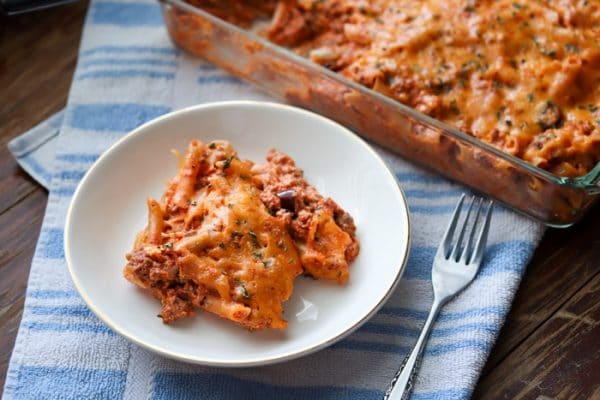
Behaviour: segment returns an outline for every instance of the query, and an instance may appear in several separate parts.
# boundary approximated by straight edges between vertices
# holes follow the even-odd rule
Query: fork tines
[[[463,194],[460,199],[453,214],[451,222],[448,227],[442,241],[443,251],[446,259],[463,263],[467,265],[474,263],[480,263],[482,259],[487,239],[493,206],[493,201],[489,200],[487,201],[480,197],[473,195],[470,199],[468,206],[465,205],[465,194]],[[458,237],[454,240],[455,232],[457,227],[460,227]],[[467,209],[465,218],[460,218],[464,208],[468,208]],[[478,238],[473,246],[473,239]],[[465,234],[468,236],[464,244]],[[476,210],[474,217],[472,215],[474,210]],[[459,220],[461,220],[461,224],[459,226]]]

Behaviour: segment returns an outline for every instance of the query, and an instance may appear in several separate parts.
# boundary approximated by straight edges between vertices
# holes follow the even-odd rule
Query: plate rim
[[[398,180],[389,166],[377,152],[360,137],[341,124],[321,115],[305,109],[275,102],[247,100],[231,100],[205,103],[191,106],[170,112],[148,121],[128,132],[108,147],[88,169],[79,183],[72,197],[66,214],[64,232],[64,255],[71,278],[78,293],[92,312],[113,331],[131,342],[155,353],[173,359],[194,364],[216,367],[238,368],[269,365],[292,360],[317,352],[343,339],[355,331],[379,311],[393,293],[404,274],[409,257],[412,239],[410,214],[406,196]],[[376,305],[360,319],[343,331],[328,339],[298,350],[289,351],[279,355],[265,358],[258,358],[235,362],[218,360],[213,358],[192,356],[183,353],[170,350],[161,346],[146,342],[127,330],[114,323],[110,318],[98,309],[80,282],[74,269],[70,251],[71,229],[74,208],[77,203],[83,188],[94,170],[119,146],[135,137],[140,135],[151,125],[170,119],[177,118],[184,114],[219,108],[239,107],[281,109],[287,112],[303,114],[307,117],[320,120],[324,123],[331,125],[369,152],[384,169],[390,178],[396,183],[395,187],[398,191],[403,204],[403,213],[407,223],[402,227],[406,240],[403,251],[401,264],[394,279]]]

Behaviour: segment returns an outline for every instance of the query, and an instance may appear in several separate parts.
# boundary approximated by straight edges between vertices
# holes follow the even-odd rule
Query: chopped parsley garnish
[[[250,236],[253,246],[257,248],[261,248],[261,246],[258,240],[258,239],[257,235],[253,232],[252,231],[248,231],[248,235]]]
[[[271,261],[269,260],[263,260],[261,261],[264,267],[266,268],[270,266],[271,265]]]
[[[592,113],[596,112],[598,110],[598,106],[592,104],[588,104],[588,110]]]
[[[457,104],[456,100],[451,100],[449,104],[450,110],[456,115],[460,115],[460,110]]]
[[[220,248],[223,249],[225,248],[225,244],[222,242],[220,242],[219,245]]]
[[[565,46],[566,50],[572,53],[579,53],[580,51],[579,47],[573,44],[569,43],[568,42]]]
[[[499,121],[506,108],[506,106],[501,106],[497,112],[496,111],[496,116]]]
[[[244,283],[238,280],[236,283],[241,289],[242,296],[247,299],[250,299],[251,297],[251,296],[248,292],[246,287],[245,287]]]
[[[534,98],[534,97],[533,93],[528,93],[527,96],[527,100],[531,103],[533,102]]]
[[[223,165],[223,170],[225,170],[229,168],[233,159],[234,159],[234,156],[229,156],[225,161]]]
[[[216,148],[216,144],[213,142],[211,142],[208,147],[210,148],[208,149],[214,149]]]
[[[515,3],[512,3],[513,8],[518,9],[518,10],[522,9],[522,5],[518,3],[514,2]]]

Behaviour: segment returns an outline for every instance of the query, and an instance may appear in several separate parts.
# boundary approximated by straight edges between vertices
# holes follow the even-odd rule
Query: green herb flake
[[[598,106],[592,104],[588,104],[588,110],[592,113],[596,112],[598,110]]]
[[[259,242],[258,239],[257,235],[253,232],[252,231],[248,231],[248,235],[250,236],[253,246],[257,248],[261,248],[262,247]]]
[[[325,1],[323,0],[313,0],[311,4],[311,8],[314,9],[320,4],[321,4]]]
[[[225,244],[222,242],[220,242],[218,246],[222,249],[226,248],[225,247]]]
[[[245,286],[243,282],[239,281],[238,280],[238,285],[241,289],[242,296],[246,299],[250,299],[251,297],[251,296],[248,292],[246,287]]]
[[[522,5],[518,3],[514,2],[513,4],[512,2],[512,7],[518,10],[522,9]]]
[[[262,254],[259,252],[252,252],[252,254],[254,257],[259,259],[262,258]]]
[[[449,107],[452,113],[453,113],[456,115],[460,115],[460,110],[457,104],[456,100],[451,100],[449,104]]]
[[[557,52],[554,50],[548,49],[539,45],[536,40],[536,43],[538,46],[541,53],[551,58],[553,58],[556,56]]]
[[[271,266],[271,261],[269,260],[263,260],[261,261],[264,267],[267,268]]]
[[[579,47],[573,44],[569,43],[565,44],[565,49],[570,52],[573,53],[579,53],[580,51]]]
[[[214,149],[216,148],[216,144],[213,142],[211,142],[208,147],[210,148],[208,149]]]
[[[502,115],[504,112],[506,108],[506,106],[501,106],[497,112],[496,110],[496,114],[497,120],[500,120]]]
[[[223,170],[225,170],[229,168],[234,158],[234,156],[229,156],[225,161],[223,165]]]
[[[295,260],[294,258],[290,258],[288,261],[288,264],[292,264],[296,261]]]
[[[534,97],[533,93],[528,93],[527,95],[527,99],[529,103],[532,103],[534,101]]]
[[[476,11],[475,7],[472,6],[472,5],[468,5],[464,7],[464,11],[471,13]]]

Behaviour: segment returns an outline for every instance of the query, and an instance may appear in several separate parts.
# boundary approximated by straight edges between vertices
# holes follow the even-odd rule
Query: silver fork
[[[463,221],[456,240],[453,240],[465,199],[464,193],[458,203],[434,258],[432,273],[432,283],[434,291],[434,301],[422,331],[413,350],[404,360],[384,396],[383,400],[405,400],[409,398],[420,359],[432,327],[443,305],[469,285],[475,277],[482,262],[487,240],[491,218],[493,201],[486,202],[481,198],[474,196],[471,199],[466,216]],[[473,222],[471,216],[474,206],[477,210]],[[477,240],[473,246],[473,241],[477,233]],[[465,234],[467,235],[467,240],[464,244]]]

